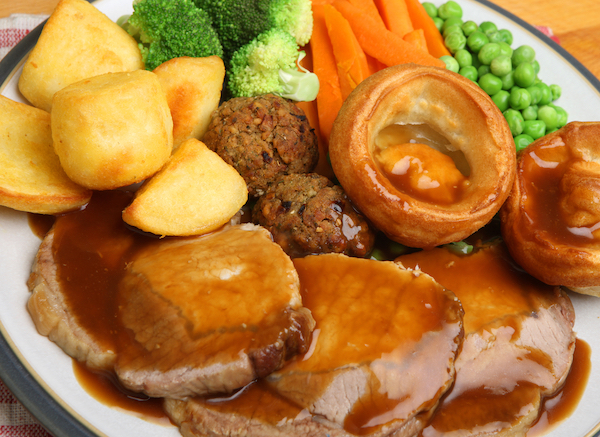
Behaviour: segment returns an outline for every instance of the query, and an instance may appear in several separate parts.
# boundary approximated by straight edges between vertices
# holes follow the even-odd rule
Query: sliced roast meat
[[[272,391],[262,382],[257,382],[233,397],[226,399],[193,398],[187,401],[166,399],[164,403],[164,409],[175,424],[179,426],[181,434],[185,437],[209,436],[214,437],[224,436],[231,437],[239,436],[250,437],[355,437],[355,434],[350,433],[338,425],[318,415],[313,415]],[[384,427],[368,436],[373,437],[404,437],[415,436],[423,426],[424,420],[419,417],[414,417],[401,424]]]
[[[502,243],[483,246],[467,256],[454,253],[444,248],[438,248],[428,252],[405,255],[397,259],[406,267],[417,268],[431,275],[442,284],[455,292],[464,307],[465,338],[456,365],[456,382],[423,432],[423,437],[510,436],[523,436],[538,418],[544,397],[554,395],[562,386],[571,366],[575,347],[574,310],[569,298],[561,289],[543,284],[516,268]]]
[[[309,350],[263,380],[228,399],[195,398],[186,402],[167,400],[164,407],[172,420],[180,425],[183,436],[342,436],[367,435],[373,437],[393,436],[408,437],[417,435],[426,422],[427,412],[433,411],[440,398],[453,382],[454,362],[462,337],[462,308],[455,296],[426,275],[401,269],[395,263],[353,258],[338,253],[295,259],[294,264],[300,276],[303,302],[311,311],[316,322]]]
[[[118,301],[120,321],[131,336],[121,339],[115,370],[121,382],[126,388],[156,397],[184,398],[188,396],[219,392],[230,392],[280,368],[287,359],[306,351],[314,323],[309,311],[302,306],[297,273],[292,262],[264,228],[249,223],[228,228],[209,235],[195,238],[163,240],[139,251],[132,259],[120,284]]]

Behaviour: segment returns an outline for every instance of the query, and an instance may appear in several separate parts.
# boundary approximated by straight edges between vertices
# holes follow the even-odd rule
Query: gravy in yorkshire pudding
[[[461,240],[485,225],[499,209],[508,195],[515,173],[515,149],[511,133],[502,114],[486,93],[470,80],[444,69],[410,64],[404,64],[382,70],[361,83],[350,95],[339,112],[330,139],[330,157],[335,174],[353,202],[373,223],[393,240],[412,247],[426,248]]]
[[[542,137],[520,153],[517,165],[517,174],[512,192],[501,212],[502,234],[513,257],[531,275],[551,285],[561,285],[581,293],[600,296],[600,140],[600,122],[572,122],[559,130]]]

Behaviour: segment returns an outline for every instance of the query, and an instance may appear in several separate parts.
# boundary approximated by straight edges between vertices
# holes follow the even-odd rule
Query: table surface
[[[535,25],[541,25],[550,27],[559,39],[562,46],[592,72],[596,77],[600,78],[600,0],[572,0],[568,2],[561,0],[490,0],[529,23]],[[6,1],[0,2],[0,17],[4,17],[14,13],[29,13],[50,14],[59,0],[20,0],[18,1]]]

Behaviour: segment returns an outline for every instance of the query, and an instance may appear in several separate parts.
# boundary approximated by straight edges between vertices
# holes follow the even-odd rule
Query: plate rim
[[[4,384],[15,397],[49,433],[56,437],[92,437],[105,436],[79,416],[52,393],[51,389],[45,387],[19,357],[18,348],[12,342],[0,320],[0,378]],[[600,94],[600,80],[586,67],[563,47],[534,26],[498,5],[488,0],[469,0],[487,7],[504,16],[517,25],[534,35],[559,55],[585,78],[588,83]],[[0,94],[11,78],[17,71],[37,42],[47,20],[44,21],[29,32],[0,62]],[[584,437],[600,437],[600,422],[599,424]],[[86,0],[92,4],[96,0]]]

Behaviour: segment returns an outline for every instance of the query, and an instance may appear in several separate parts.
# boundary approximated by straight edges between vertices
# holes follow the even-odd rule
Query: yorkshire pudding
[[[330,157],[335,174],[353,202],[375,225],[392,239],[408,246],[426,248],[461,240],[485,225],[500,208],[508,194],[514,178],[516,154],[511,133],[503,115],[487,94],[470,80],[442,68],[403,64],[384,69],[365,80],[351,93],[343,105],[334,124],[330,140]]]
[[[528,273],[547,284],[564,286],[581,293],[600,296],[600,201],[600,122],[572,122],[560,129],[537,140],[519,154],[517,166],[517,174],[512,191],[501,211],[501,222],[502,234],[512,256]]]

